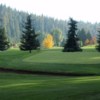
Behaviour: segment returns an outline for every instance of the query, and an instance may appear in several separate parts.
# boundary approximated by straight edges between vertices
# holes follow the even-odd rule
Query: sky
[[[92,22],[90,23],[100,22],[100,0],[0,0],[0,4],[5,4],[6,6],[10,6],[11,8],[15,8],[20,11],[23,11],[31,13],[38,15],[42,15],[42,14],[49,17],[53,17],[58,19],[67,20],[71,17],[76,20],[79,21]]]

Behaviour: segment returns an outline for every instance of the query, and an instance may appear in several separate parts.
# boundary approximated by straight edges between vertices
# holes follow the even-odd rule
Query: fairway
[[[38,51],[32,51],[32,53],[31,54],[26,51],[24,52],[15,49],[7,50],[9,51],[0,52],[0,67],[5,68],[19,69],[24,70],[38,71],[53,72],[57,72],[78,73],[82,74],[86,73],[100,75],[100,53],[94,50],[96,49],[93,48],[85,48],[83,52],[75,52],[65,53],[60,49],[54,49]]]
[[[0,73],[0,100],[67,100],[65,99],[72,100],[100,100],[100,82],[100,78],[99,76],[95,77],[59,77],[45,76],[23,75],[4,73]]]
[[[31,56],[23,60],[27,62],[42,63],[57,63],[62,64],[60,63],[67,64],[100,64],[100,53],[96,52],[70,52],[72,53],[68,52],[62,52],[60,50],[56,51],[48,51],[42,52],[36,55]]]

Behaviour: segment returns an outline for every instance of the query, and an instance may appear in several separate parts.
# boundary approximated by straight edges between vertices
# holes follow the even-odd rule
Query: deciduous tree
[[[88,39],[86,39],[85,44],[85,45],[89,45],[90,44],[90,40]]]
[[[53,37],[51,34],[46,34],[48,35],[44,38],[43,43],[43,47],[48,48],[52,48],[54,44]]]
[[[53,29],[52,34],[54,38],[54,45],[56,46],[60,46],[62,41],[63,41],[63,38],[62,33],[60,29],[56,28],[57,29]]]

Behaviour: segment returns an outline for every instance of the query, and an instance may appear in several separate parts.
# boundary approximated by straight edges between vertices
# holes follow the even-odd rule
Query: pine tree
[[[0,28],[0,50],[2,51],[6,50],[10,47],[9,44],[8,40],[5,33],[5,29],[4,28]]]
[[[98,46],[97,44],[96,48],[100,53],[100,31],[97,32],[99,32],[97,40]]]
[[[20,49],[24,51],[29,51],[31,53],[32,50],[36,50],[39,46],[39,41],[37,40],[37,36],[39,35],[35,34],[35,30],[36,29],[32,28],[32,24],[31,17],[32,16],[28,15],[27,20],[24,26],[24,30],[22,31],[23,33],[21,38],[21,42]]]
[[[64,47],[63,53],[64,52],[69,52],[82,51],[79,46],[77,34],[76,35],[77,25],[76,26],[77,22],[71,18],[70,17],[70,22],[67,24],[70,26],[69,29],[67,38],[68,38]]]

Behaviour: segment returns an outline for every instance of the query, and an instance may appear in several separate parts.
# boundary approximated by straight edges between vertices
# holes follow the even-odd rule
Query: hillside
[[[22,33],[22,29],[23,23],[24,21],[25,23],[26,17],[28,13],[19,11],[15,10],[17,9],[12,9],[9,7],[3,6],[5,5],[0,5],[0,26],[1,26],[5,27],[7,35],[11,43],[18,43],[20,41],[20,37]],[[32,14],[32,18],[34,25],[36,33],[37,32],[42,33],[40,34],[47,33],[45,32],[51,33],[52,30],[56,28],[59,28],[62,32],[64,36],[65,36],[68,30],[68,28],[67,21],[61,20],[56,19],[44,16],[43,15],[39,16],[38,16],[34,14]],[[87,23],[80,21],[78,24],[78,28],[79,30],[83,29],[87,32],[89,31],[92,35],[93,37],[97,32],[97,30],[96,30],[99,25],[98,23],[92,24],[88,22]],[[67,13],[66,11],[65,13]]]

